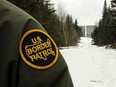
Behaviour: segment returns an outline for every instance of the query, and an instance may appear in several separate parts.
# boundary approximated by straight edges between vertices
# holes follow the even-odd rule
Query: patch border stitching
[[[52,38],[44,31],[39,29],[30,29],[30,30],[23,34],[22,39],[21,37],[19,48],[20,54],[22,58],[25,63],[33,68],[38,69],[45,69],[49,68],[55,64],[57,62],[58,58],[58,52],[59,54],[58,49],[58,48],[56,44]],[[22,51],[22,45],[23,41],[28,34],[33,33],[34,32],[40,32],[47,36],[49,39],[50,37],[50,39],[54,45],[56,49],[56,55],[54,60],[52,60],[54,61],[49,64],[45,66],[38,66],[33,64],[28,61],[27,60],[24,56],[23,52]]]

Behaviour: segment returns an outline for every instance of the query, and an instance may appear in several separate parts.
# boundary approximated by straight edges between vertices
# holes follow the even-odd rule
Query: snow
[[[74,87],[116,87],[116,50],[112,49],[105,49],[105,47],[98,47],[94,45],[92,45],[92,39],[87,37],[82,37],[79,44],[76,46],[75,46],[64,48],[61,50],[60,51],[62,54],[67,63],[73,81]]]

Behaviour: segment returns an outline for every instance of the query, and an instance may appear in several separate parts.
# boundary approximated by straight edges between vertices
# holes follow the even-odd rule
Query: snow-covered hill
[[[66,61],[68,65],[70,73],[71,74],[74,85],[74,87],[116,87],[116,51],[112,49],[106,49],[103,47],[98,47],[94,45],[92,45],[92,38],[82,37],[78,46],[73,47],[65,48],[61,50],[60,50]]]

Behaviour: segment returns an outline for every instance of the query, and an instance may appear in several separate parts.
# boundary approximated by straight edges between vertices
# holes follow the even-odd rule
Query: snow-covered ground
[[[70,73],[71,74],[74,85],[74,87],[116,87],[116,50],[110,49],[105,49],[105,47],[98,47],[94,45],[92,45],[92,38],[82,37],[78,46],[73,47],[65,48],[61,50],[60,50],[66,61],[68,65]]]

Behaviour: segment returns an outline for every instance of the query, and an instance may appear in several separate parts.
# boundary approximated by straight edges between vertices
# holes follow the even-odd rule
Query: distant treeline
[[[101,46],[108,45],[109,45],[114,48],[116,48],[116,0],[111,0],[111,4],[110,7],[107,7],[107,3],[106,0],[105,0],[103,10],[102,18],[99,22],[95,27],[95,29],[92,35],[93,41],[94,39],[94,44]]]
[[[63,11],[62,7],[59,8],[59,12],[56,12],[55,8],[54,10],[54,4],[51,3],[50,0],[7,0],[21,8],[31,15],[41,23],[41,24],[49,34],[52,37],[59,47],[64,46],[68,46],[75,45],[79,39],[81,35],[81,29],[78,25],[77,20],[76,20],[73,22],[72,16],[68,14],[66,16],[65,11]]]

